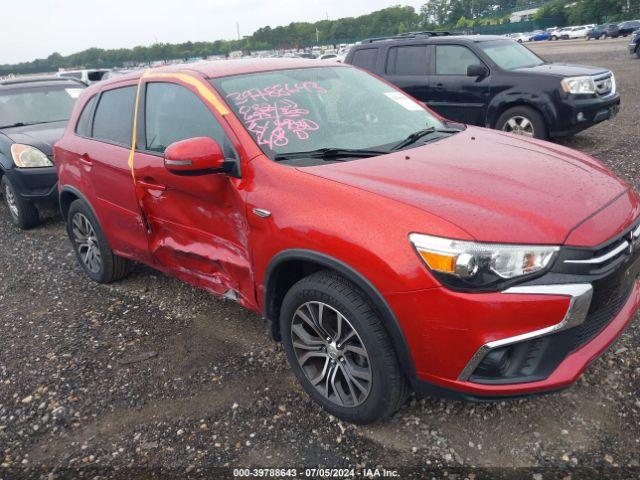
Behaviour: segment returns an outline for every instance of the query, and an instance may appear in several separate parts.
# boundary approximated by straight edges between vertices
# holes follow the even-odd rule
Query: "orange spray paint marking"
[[[136,147],[137,131],[137,124],[140,93],[141,87],[143,80],[149,77],[178,80],[195,88],[201,97],[214,107],[221,116],[229,115],[230,111],[218,97],[213,92],[208,84],[202,79],[187,74],[179,73],[157,73],[147,70],[140,78],[138,83],[134,111],[134,115],[132,137],[132,145],[128,161],[132,177],[135,185],[135,180],[134,159]]]

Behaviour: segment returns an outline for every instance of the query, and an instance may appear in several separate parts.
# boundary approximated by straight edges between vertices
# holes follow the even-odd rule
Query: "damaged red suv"
[[[640,302],[640,204],[638,195],[595,159],[560,146],[510,134],[447,122],[390,84],[351,66],[299,60],[271,60],[206,63],[153,70],[95,84],[82,93],[63,138],[55,145],[61,207],[78,260],[92,280],[107,283],[124,277],[132,261],[142,262],[224,298],[232,299],[267,318],[271,335],[282,343],[293,371],[309,395],[331,413],[348,421],[367,423],[391,414],[402,404],[410,387],[419,391],[475,399],[500,398],[551,391],[570,385],[620,334],[632,318]]]

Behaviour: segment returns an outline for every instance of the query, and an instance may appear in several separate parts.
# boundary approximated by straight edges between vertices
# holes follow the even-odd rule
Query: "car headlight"
[[[596,88],[595,83],[592,77],[588,76],[582,76],[580,77],[571,77],[563,79],[561,83],[562,88],[565,93],[578,94],[592,94],[596,93]]]
[[[26,168],[49,167],[54,165],[43,152],[32,146],[20,144],[13,144],[11,147],[11,151],[14,163],[20,168]]]
[[[419,255],[440,282],[455,289],[492,289],[508,281],[541,273],[551,266],[552,261],[560,248],[556,246],[535,246],[470,242],[414,233],[408,237]]]

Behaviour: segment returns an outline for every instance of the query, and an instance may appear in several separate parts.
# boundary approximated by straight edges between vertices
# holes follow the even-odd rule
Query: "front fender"
[[[510,89],[499,93],[491,100],[487,110],[487,127],[494,128],[499,117],[506,109],[516,106],[521,105],[529,106],[539,111],[543,116],[547,125],[555,125],[557,117],[557,112],[552,99],[548,93],[537,94],[529,93],[523,93],[522,91],[514,89]]]

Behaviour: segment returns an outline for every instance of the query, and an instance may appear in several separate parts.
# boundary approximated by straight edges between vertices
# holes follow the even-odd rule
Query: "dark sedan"
[[[53,161],[53,145],[62,136],[76,99],[87,85],[78,80],[53,77],[26,77],[0,81],[0,182],[2,195],[13,223],[24,230],[38,225],[40,218],[38,207],[54,204],[57,200],[57,176]]]

